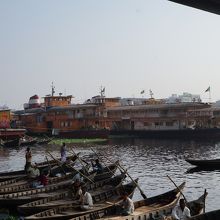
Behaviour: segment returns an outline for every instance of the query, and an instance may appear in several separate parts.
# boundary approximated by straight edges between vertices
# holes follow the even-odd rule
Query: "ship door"
[[[134,130],[134,121],[131,121],[131,130]]]
[[[52,121],[48,121],[47,124],[47,128],[49,133],[51,134],[52,133],[53,123]]]

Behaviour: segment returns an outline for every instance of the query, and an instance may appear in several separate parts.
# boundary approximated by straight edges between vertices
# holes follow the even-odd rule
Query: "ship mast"
[[[152,100],[154,94],[153,93],[151,89],[150,88],[149,93]]]
[[[55,87],[52,81],[51,89],[52,87],[52,91],[51,95],[54,96],[55,92]]]

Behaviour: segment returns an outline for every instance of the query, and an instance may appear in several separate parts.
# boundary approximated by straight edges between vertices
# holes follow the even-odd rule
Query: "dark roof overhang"
[[[203,10],[209,12],[217,14],[220,14],[220,0],[168,0],[174,2],[188,6]]]

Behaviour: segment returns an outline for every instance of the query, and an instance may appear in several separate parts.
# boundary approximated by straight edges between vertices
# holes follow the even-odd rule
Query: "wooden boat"
[[[8,140],[17,139],[24,136],[26,131],[26,129],[19,129],[15,128],[17,129],[8,128],[4,129],[6,128],[1,128],[0,131],[0,139],[4,140]]]
[[[196,215],[201,214],[205,206],[205,203],[206,197],[208,193],[205,190],[205,193],[196,200],[190,201],[192,202],[187,203],[187,206],[190,210],[191,216],[195,216]]]
[[[83,219],[89,220],[102,218],[105,219],[112,219],[116,220],[123,219],[135,220],[142,219],[149,219],[156,213],[159,215],[167,213],[170,213],[177,203],[181,195],[181,194],[177,188],[174,189],[169,191],[163,194],[135,202],[134,203],[135,209],[134,213],[131,214],[133,215],[126,216],[122,216],[114,215],[114,213],[116,213],[117,208],[118,207],[114,206],[110,209],[110,208],[103,210],[99,210],[89,215],[85,215],[79,216],[75,218],[72,218],[72,220],[85,220]],[[185,185],[185,182],[183,182],[179,187],[180,190],[184,190],[183,189]]]
[[[115,212],[116,214],[116,207],[103,211],[104,210],[88,215],[84,215],[71,219],[72,220],[92,220],[96,219],[109,220],[129,220],[152,219],[164,219],[166,216],[166,219],[172,219],[170,215],[172,211],[172,210],[176,205],[181,195],[179,191],[183,189],[186,183],[182,183],[179,187],[179,189],[176,188],[163,194],[158,195],[147,199],[134,202],[135,210],[132,214],[128,216],[124,216],[114,215]],[[192,201],[187,204],[190,209],[191,209],[191,213],[196,214],[201,213],[202,210],[204,206],[204,196],[206,196],[206,194],[204,194],[196,200]]]
[[[56,183],[51,184],[44,187],[38,188],[34,188],[24,191],[14,193],[4,194],[0,194],[0,207],[3,206],[9,206],[14,207],[40,199],[47,198],[53,196],[54,196],[57,194],[63,193],[65,191],[70,187],[72,183],[72,179],[66,179],[66,180]],[[95,173],[88,177],[92,180],[94,179]]]
[[[52,138],[47,138],[45,139],[37,140],[37,143],[35,144],[39,145],[43,145],[47,144],[52,141]]]
[[[7,181],[8,183],[11,182],[11,184],[8,184],[6,188],[6,186],[1,186],[0,189],[0,195],[2,194],[6,194],[20,192],[29,190],[34,189],[33,184],[34,181],[36,181],[36,179],[31,179],[24,178],[20,179],[16,179],[18,180],[17,182],[12,180],[13,181]],[[59,183],[66,180],[71,179],[77,174],[76,170],[75,172],[70,173],[64,176],[58,177],[49,177],[49,181],[48,186],[52,184]],[[82,173],[82,170],[81,171]]]
[[[202,160],[189,159],[185,159],[187,162],[195,166],[199,167],[203,169],[220,169],[220,159],[216,159],[204,160],[200,159]]]
[[[26,176],[21,178],[16,178],[15,180],[9,181],[3,182],[3,184],[0,183],[0,194],[6,194],[24,191],[29,190],[32,188],[32,184],[31,186],[30,181]],[[58,177],[50,178],[51,184],[55,182],[63,181],[65,179],[71,178],[75,175],[76,175],[75,169],[74,169],[72,164],[71,167],[68,163],[68,165],[63,164],[62,166],[62,170],[60,166],[56,166],[56,167],[51,169],[51,173],[53,177],[56,173],[62,173],[63,171],[67,172],[71,172],[71,174],[64,177]],[[94,175],[95,177],[94,182],[109,178],[114,174],[117,168],[117,165],[118,161],[117,161],[113,164],[109,165],[109,166],[104,168],[104,172],[100,174],[98,174],[98,178],[96,178],[97,174],[93,171],[88,174],[90,175]],[[87,164],[87,171],[89,167]],[[84,172],[82,169],[80,172]],[[5,187],[6,185],[7,183],[7,187]],[[25,178],[26,177],[26,181]]]
[[[19,147],[20,146],[29,146],[33,145],[37,143],[37,139],[24,140],[20,139]]]
[[[120,161],[117,161],[113,164],[109,165],[109,166],[104,168],[103,171],[104,172],[98,173],[95,177],[95,181],[99,181],[104,179],[111,178],[113,176],[117,169],[119,162]],[[97,171],[92,171],[95,172]]]
[[[7,147],[18,147],[19,145],[19,138],[16,139],[5,141],[2,142],[2,146]]]
[[[219,220],[220,218],[220,209],[218,210],[216,210],[208,212],[194,216],[189,219],[190,220]]]
[[[72,191],[71,189],[64,192],[51,197],[35,201],[19,206],[18,209],[19,212],[26,215],[29,214],[29,215],[35,213],[43,211],[49,209],[61,206],[65,204],[69,204],[74,203],[74,199],[72,196]],[[111,178],[97,182],[93,184],[92,185],[89,181],[84,185],[86,186],[88,191],[90,191],[94,202],[99,202],[103,200],[104,196],[104,194],[116,187],[117,187],[121,184],[125,177],[125,173],[120,175],[116,176],[113,178]]]
[[[126,192],[131,198],[133,195],[134,191],[136,187],[136,184],[132,183],[131,183],[124,185],[113,190],[105,194],[106,202],[104,203],[95,203],[93,209],[86,211],[82,211],[79,206],[73,205],[66,205],[56,208],[47,210],[24,218],[24,219],[28,220],[41,219],[53,219],[53,220],[57,219],[64,220],[79,216],[85,214],[90,214],[99,210],[105,210],[112,207],[114,203],[117,203],[122,201],[122,199],[121,195],[125,193]]]
[[[12,179],[26,176],[25,170],[16,170],[18,171],[2,172],[0,174],[0,182],[2,181],[6,181]],[[57,161],[58,160],[60,160],[58,157],[57,160],[55,160],[51,160],[37,163],[34,164],[36,165],[38,169],[42,170],[50,165],[50,166],[57,165]],[[71,155],[73,156],[69,156],[68,155],[67,160],[72,160],[74,163],[78,157],[79,156],[75,156]]]

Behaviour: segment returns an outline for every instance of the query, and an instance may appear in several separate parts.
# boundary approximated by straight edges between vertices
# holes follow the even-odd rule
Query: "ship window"
[[[144,122],[144,126],[151,126],[151,123],[147,122]]]
[[[155,126],[162,126],[163,124],[163,122],[155,122]]]
[[[166,122],[166,126],[173,126],[173,122]]]

